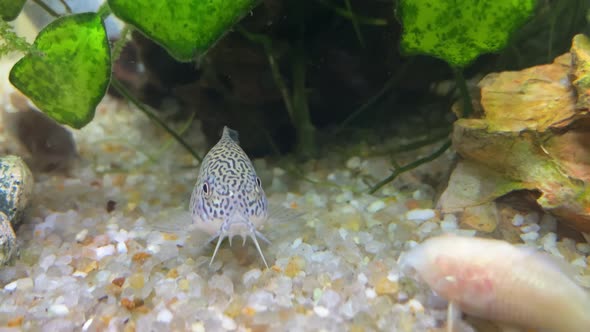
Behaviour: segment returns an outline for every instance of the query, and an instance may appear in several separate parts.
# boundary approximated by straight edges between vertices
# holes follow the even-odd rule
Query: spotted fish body
[[[221,139],[206,155],[203,160],[199,171],[197,181],[193,190],[190,202],[190,210],[193,222],[200,228],[212,236],[211,240],[218,238],[215,250],[211,259],[212,263],[222,241],[228,236],[231,245],[232,238],[237,235],[242,236],[244,244],[248,235],[253,241],[266,266],[268,267],[257,240],[257,236],[267,242],[269,241],[259,232],[268,218],[268,202],[259,179],[249,158],[239,145],[238,133],[228,127],[224,127]]]

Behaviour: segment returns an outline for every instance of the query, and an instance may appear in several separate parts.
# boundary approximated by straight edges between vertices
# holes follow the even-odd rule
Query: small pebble
[[[206,331],[204,326],[203,322],[199,321],[200,322],[196,322],[191,325],[191,331],[194,332],[204,332]]]
[[[173,317],[172,313],[168,310],[166,309],[162,309],[164,310],[159,311],[157,315],[157,321],[163,323],[167,324],[171,322],[173,318]]]
[[[406,213],[406,218],[409,220],[418,222],[422,222],[430,219],[435,217],[436,215],[435,211],[431,209],[413,209],[415,210],[411,210]]]
[[[222,328],[226,331],[231,331],[236,329],[237,328],[237,324],[236,323],[233,319],[229,317],[224,315],[222,318]]]
[[[99,247],[95,249],[95,253],[97,260],[100,260],[105,257],[113,255],[116,251],[114,245],[110,244],[105,246]]]
[[[512,223],[514,226],[519,227],[523,225],[525,220],[523,216],[519,214],[516,214],[513,218]]]
[[[531,232],[538,232],[541,228],[538,224],[534,223],[532,224],[530,224],[523,226],[520,228],[522,232],[528,233]]]
[[[536,241],[539,236],[540,235],[536,232],[528,232],[530,233],[521,234],[520,237],[523,241],[527,242],[528,241]]]
[[[84,229],[82,230],[76,234],[75,239],[78,243],[83,242],[86,238],[88,234],[88,229]]]
[[[14,281],[9,283],[4,286],[4,290],[11,292],[17,289],[17,281]]]
[[[415,313],[420,313],[424,311],[424,307],[421,302],[415,299],[411,299],[408,301],[408,305],[411,311]]]
[[[248,271],[242,276],[242,281],[246,287],[251,287],[260,277],[262,273],[260,269],[256,268]]]
[[[291,249],[295,249],[299,247],[302,243],[302,238],[299,238],[295,239],[291,246]]]
[[[590,244],[588,243],[577,243],[576,245],[576,249],[580,252],[584,254],[590,254]]]
[[[541,242],[545,251],[551,252],[551,249],[554,249],[556,246],[557,235],[554,232],[550,232],[541,238]]]
[[[363,285],[367,283],[368,281],[368,279],[364,273],[360,273],[357,278],[358,281]]]
[[[581,256],[577,258],[570,262],[573,266],[577,266],[582,268],[586,268],[587,266],[586,260],[585,257]]]
[[[346,163],[346,167],[350,169],[357,169],[359,168],[361,164],[361,159],[358,157],[357,156],[350,158]]]
[[[58,316],[64,316],[68,314],[69,312],[69,310],[65,305],[61,304],[54,304],[49,307],[48,312],[53,315]]]
[[[126,254],[128,252],[127,245],[123,242],[118,242],[117,245],[117,252],[120,254]]]
[[[320,306],[316,306],[314,307],[314,311],[319,317],[323,318],[327,317],[330,313],[330,312],[326,307]]]
[[[340,237],[344,240],[346,240],[348,233],[348,231],[347,230],[343,228],[339,228],[338,232],[339,232]]]
[[[365,294],[368,299],[374,299],[377,295],[377,294],[374,288],[368,288],[365,290]]]
[[[370,213],[375,213],[381,210],[386,207],[386,203],[381,200],[376,200],[367,207],[367,211]]]

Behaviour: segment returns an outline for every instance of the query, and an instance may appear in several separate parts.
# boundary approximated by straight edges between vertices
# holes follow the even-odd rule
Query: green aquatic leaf
[[[27,0],[0,0],[0,16],[3,20],[8,21],[12,21],[18,16],[22,9],[26,1]]]
[[[84,13],[58,18],[41,31],[34,42],[35,51],[25,56],[14,65],[9,76],[11,83],[33,101],[38,108],[57,121],[75,128],[81,128],[92,120],[97,105],[103,97],[110,81],[111,69],[110,50],[105,29],[101,17],[94,13]]]
[[[173,0],[164,1],[142,0],[108,0],[108,4],[114,14],[124,21],[133,25],[150,38],[158,43],[163,47],[175,58],[180,61],[190,61],[206,51],[246,13],[250,11],[258,1],[254,0]]]
[[[536,0],[468,0],[461,1],[452,0],[400,0],[398,10],[403,27],[401,45],[402,51],[408,54],[424,54],[433,56],[444,60],[454,67],[465,67],[482,54],[497,51],[505,47],[512,33],[524,23],[534,11]]]

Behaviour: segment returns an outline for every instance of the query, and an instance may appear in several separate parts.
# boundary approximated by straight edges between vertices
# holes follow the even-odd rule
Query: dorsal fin
[[[239,135],[237,131],[230,128],[226,126],[224,126],[223,130],[222,137],[228,137],[233,140],[236,144],[239,144]]]

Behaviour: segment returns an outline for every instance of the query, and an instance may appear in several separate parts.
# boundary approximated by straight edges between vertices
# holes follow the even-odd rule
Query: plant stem
[[[365,47],[364,42],[361,31],[360,30],[358,19],[352,8],[352,6],[350,2],[350,0],[345,0],[347,10],[350,14],[351,18],[351,21],[361,47],[363,48]]]
[[[293,107],[293,101],[289,90],[286,83],[281,75],[280,70],[273,51],[272,40],[268,37],[262,34],[252,33],[237,25],[237,31],[241,33],[245,37],[251,41],[262,45],[267,55],[273,79],[279,90],[292,123],[295,123]]]
[[[50,15],[56,18],[60,16],[60,14],[55,11],[41,0],[34,0],[32,1],[44,10]]]
[[[437,158],[445,152],[451,145],[451,140],[449,139],[437,150],[428,156],[419,159],[414,161],[409,164],[400,167],[396,167],[392,174],[383,180],[378,183],[369,190],[369,194],[372,194],[396,178],[401,174],[410,170],[416,168],[421,165],[429,162]]]
[[[425,146],[433,144],[440,141],[445,138],[448,137],[451,131],[449,128],[445,128],[442,130],[438,130],[424,138],[416,140],[406,144],[398,145],[392,148],[391,146],[385,145],[384,146],[375,148],[372,152],[372,156],[389,155],[416,150]]]
[[[112,49],[112,55],[111,53],[112,61],[113,63],[117,61],[118,60],[123,49],[126,44],[127,44],[128,40],[129,32],[131,31],[131,27],[129,25],[125,24],[121,30],[120,34],[120,38],[113,44]]]
[[[387,26],[388,24],[387,19],[368,17],[363,16],[354,14],[354,16],[356,21],[361,24],[377,26]],[[333,4],[327,0],[317,0],[317,2],[333,10],[336,14],[348,19],[353,19],[352,12],[339,7]]]
[[[105,20],[107,16],[111,15],[111,11],[107,1],[105,1],[98,9],[97,13],[100,17],[101,15],[102,20]]]
[[[72,12],[71,8],[70,7],[66,2],[65,0],[59,0],[62,5],[64,8],[66,12],[66,13],[71,14]]]
[[[173,129],[168,126],[155,114],[129,93],[129,91],[125,88],[121,82],[113,78],[111,84],[115,89],[118,92],[134,105],[150,119],[161,127],[172,136],[176,139],[178,143],[182,145],[192,156],[200,162],[203,161],[199,154],[192,149],[189,144],[182,139]]]
[[[472,104],[470,95],[468,90],[466,81],[463,75],[462,68],[453,68],[454,73],[456,82],[460,90],[463,100],[463,118],[467,118],[472,112]]]
[[[302,38],[297,44],[292,64],[293,74],[293,113],[294,123],[297,133],[297,151],[301,156],[310,157],[314,155],[316,151],[315,136],[315,129],[312,124],[310,118],[305,80],[306,74],[305,58]]]
[[[411,63],[413,63],[413,59],[411,59],[402,65],[401,69],[396,72],[394,76],[390,77],[383,87],[374,95],[344,119],[338,126],[333,133],[338,133],[345,129],[346,126],[355,119],[366,110],[373,106],[384,96],[386,92],[393,88],[404,76]]]

